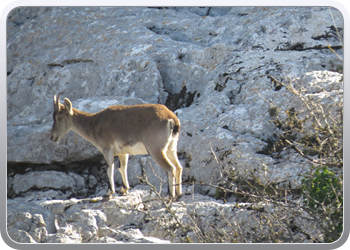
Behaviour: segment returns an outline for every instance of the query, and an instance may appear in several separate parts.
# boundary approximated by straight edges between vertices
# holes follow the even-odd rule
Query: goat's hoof
[[[128,193],[128,191],[119,191],[118,194],[120,196],[126,196]]]
[[[108,191],[103,195],[103,199],[105,200],[109,200],[115,192],[109,191]]]
[[[118,195],[122,196],[126,196],[128,194],[128,190],[130,189],[126,189],[122,187],[119,191],[118,194]]]
[[[182,194],[179,195],[178,194],[175,198],[175,201],[179,201],[179,200],[182,196]]]

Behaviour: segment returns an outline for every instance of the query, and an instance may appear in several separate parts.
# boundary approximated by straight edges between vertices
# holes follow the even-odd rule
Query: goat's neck
[[[76,110],[78,109],[73,109],[73,125],[72,130],[88,140],[91,139],[92,135],[92,131],[94,118],[94,114],[88,113],[82,111]]]

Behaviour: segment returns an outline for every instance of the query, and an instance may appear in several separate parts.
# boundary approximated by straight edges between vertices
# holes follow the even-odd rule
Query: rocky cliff
[[[107,189],[106,168],[104,158],[94,146],[73,132],[66,135],[57,146],[48,139],[52,125],[53,95],[59,92],[71,100],[74,108],[88,112],[95,112],[114,104],[160,103],[169,107],[180,118],[182,128],[177,152],[184,168],[183,175],[185,194],[179,201],[173,203],[173,209],[185,225],[190,221],[188,214],[196,215],[198,227],[205,227],[203,217],[208,217],[219,227],[218,217],[222,216],[232,224],[253,223],[252,216],[259,211],[238,203],[233,196],[226,203],[213,199],[218,189],[209,185],[192,185],[193,181],[217,185],[228,170],[240,175],[252,170],[263,163],[266,168],[258,177],[294,186],[300,182],[299,176],[310,167],[305,158],[291,151],[276,158],[264,152],[270,140],[281,132],[271,124],[270,101],[282,110],[302,106],[301,100],[277,83],[289,78],[296,80],[306,95],[318,98],[326,106],[343,93],[342,61],[338,56],[343,54],[342,43],[343,21],[340,11],[326,7],[302,8],[259,7],[153,8],[140,7],[88,8],[16,8],[8,15],[7,30],[7,142],[8,230],[11,238],[18,242],[177,242],[186,237],[191,242],[199,239],[192,231],[168,233],[169,228],[154,219],[154,214],[164,212],[164,207],[154,201],[147,185],[140,185],[140,178],[147,179],[149,183],[166,192],[166,175],[149,156],[135,156],[129,160],[129,180],[132,190],[128,197],[115,197],[106,203],[98,199]],[[120,174],[116,169],[115,176],[117,186],[121,184]],[[302,242],[310,239],[304,235],[298,238]],[[315,230],[304,234],[318,234]]]

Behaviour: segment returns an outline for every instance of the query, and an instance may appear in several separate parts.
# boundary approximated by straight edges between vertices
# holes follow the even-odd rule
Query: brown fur
[[[172,196],[175,196],[175,185],[178,195],[182,194],[181,182],[182,168],[177,157],[177,144],[180,128],[180,122],[176,115],[165,106],[160,104],[124,105],[116,105],[112,106],[93,114],[84,112],[73,108],[71,103],[66,97],[63,105],[59,103],[59,97],[54,96],[54,111],[53,116],[54,122],[51,133],[51,140],[57,142],[67,133],[72,130],[79,134],[97,147],[102,153],[106,159],[108,167],[109,185],[109,189],[106,194],[107,197],[114,193],[114,156],[119,156],[121,164],[120,170],[123,180],[123,186],[125,187],[122,192],[125,194],[130,187],[127,180],[127,164],[129,154],[150,154],[154,159],[168,174],[170,192]]]
[[[180,124],[178,119],[175,114],[168,109],[164,105],[156,104],[147,104],[143,105],[135,105],[129,106],[119,105],[111,106],[95,114],[90,114],[74,109],[73,123],[87,131],[93,131],[93,134],[89,134],[88,136],[101,143],[105,148],[113,144],[115,140],[121,140],[122,146],[131,146],[139,142],[143,143],[151,139],[150,136],[160,131],[171,119],[174,121],[174,125],[180,128]],[[113,131],[117,131],[118,135],[118,139],[114,135]]]

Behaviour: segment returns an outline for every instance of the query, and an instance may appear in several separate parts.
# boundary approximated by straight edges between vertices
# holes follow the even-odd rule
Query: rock
[[[116,243],[120,244],[121,243],[125,243],[121,241],[118,241],[110,237],[101,237],[95,240],[91,241],[91,243]]]
[[[30,189],[39,189],[48,188],[64,190],[74,190],[75,186],[75,182],[73,178],[66,174],[61,172],[53,171],[49,171],[47,172],[30,172],[23,175],[18,175],[20,174],[15,175],[14,180],[13,189],[16,194],[20,194],[20,193],[28,191]]]
[[[89,187],[92,188],[96,186],[97,182],[96,178],[92,175],[90,175],[88,179]]]
[[[47,232],[52,233],[56,231],[56,229],[54,223],[54,215],[51,211],[44,208],[34,203],[13,200],[9,198],[7,206],[8,210],[7,216],[8,220],[8,226],[15,223],[17,221],[16,216],[17,213],[24,213],[28,215],[29,221],[35,214],[34,219],[38,216],[42,215],[44,221],[46,225]],[[43,222],[42,222],[38,224],[43,224]],[[34,223],[36,223],[35,220]]]
[[[329,69],[340,63],[335,55],[326,47],[331,43],[335,50],[342,53],[337,36],[332,28],[334,24],[328,8],[281,8],[277,7],[265,8],[180,8],[159,10],[139,7],[129,8],[118,7],[105,9],[93,8],[49,8],[30,10],[19,8],[9,19],[9,24],[17,23],[9,30],[8,49],[9,82],[8,115],[8,162],[50,163],[57,161],[68,163],[94,157],[99,152],[86,141],[73,133],[68,134],[58,148],[48,139],[51,126],[52,98],[53,94],[61,91],[73,101],[73,106],[88,112],[94,112],[113,104],[131,104],[138,98],[139,102],[165,103],[168,96],[180,95],[179,108],[184,108],[207,99],[203,95],[210,92],[222,92],[230,102],[253,111],[255,102],[250,102],[244,98],[244,92],[249,92],[249,96],[258,96],[251,91],[259,82],[256,77],[265,74],[298,77],[307,72]],[[253,121],[246,120],[242,125],[245,129],[239,133],[253,129],[254,133],[261,133],[265,128],[257,125],[255,121],[264,119],[259,116]],[[339,30],[342,31],[342,18],[340,13],[333,9],[332,14]],[[27,16],[24,22],[16,20],[23,15]],[[250,23],[249,28],[242,24],[246,22]],[[88,36],[83,30],[91,30]],[[112,22],[111,17],[120,17]],[[28,35],[32,39],[22,39]],[[253,115],[250,111],[246,116]],[[94,22],[98,16],[98,22]]]
[[[124,232],[121,232],[117,238],[121,239],[119,240],[125,242],[146,243],[161,243],[159,244],[171,243],[169,242],[171,241],[158,239],[154,237],[145,237],[141,232],[139,229],[130,229]]]
[[[80,243],[82,242],[80,234],[76,232],[76,230],[73,226],[69,225],[66,227],[62,227],[58,229],[56,234],[50,234],[46,236],[44,244],[45,243]]]
[[[249,232],[265,233],[253,218],[262,215],[262,210],[273,212],[273,204],[264,204],[258,209],[252,208],[252,204],[237,203],[232,195],[225,204],[203,195],[216,196],[216,188],[203,185],[192,185],[192,181],[218,184],[227,173],[246,177],[252,174],[262,182],[271,181],[296,188],[300,183],[300,175],[309,170],[309,164],[292,150],[282,152],[278,160],[264,151],[270,140],[283,133],[271,123],[271,105],[275,106],[281,118],[287,117],[285,111],[291,108],[304,109],[303,103],[280,84],[290,80],[304,91],[303,95],[314,99],[331,112],[337,111],[331,104],[343,98],[343,62],[340,58],[343,53],[343,14],[334,8],[322,7],[163,7],[156,8],[136,7],[67,7],[31,8],[21,7],[13,10],[7,17],[7,105],[8,221],[8,233],[19,242],[73,243],[82,242],[110,243],[129,242],[166,242],[201,241],[201,235],[195,230],[185,232],[178,228],[161,202],[156,202],[157,196],[144,186],[140,186],[140,179],[146,179],[164,195],[168,188],[166,173],[148,156],[132,156],[129,161],[128,176],[131,187],[129,196],[121,197],[114,195],[108,202],[99,201],[107,189],[106,164],[100,152],[88,141],[71,131],[57,145],[49,140],[52,123],[52,95],[59,93],[71,100],[74,108],[93,113],[112,105],[127,105],[147,103],[164,103],[180,118],[181,126],[178,154],[183,168],[184,196],[172,205],[184,225],[191,225],[193,217],[203,232],[210,232],[212,226],[240,232],[249,241]],[[318,229],[301,219],[293,221],[298,229],[292,234],[296,242],[307,242],[310,237],[322,239]],[[117,191],[122,184],[116,158],[115,179]],[[167,233],[168,227],[172,229],[172,236]],[[284,218],[290,218],[291,214],[286,213]],[[233,183],[231,188],[237,187],[237,183]],[[301,211],[296,212],[300,215],[306,215]],[[54,225],[55,218],[59,229]]]
[[[67,211],[66,216],[66,222],[69,221],[71,225],[75,228],[78,234],[80,234],[83,243],[89,242],[91,240],[97,237],[98,228],[98,224],[102,224],[105,225],[106,219],[106,215],[100,212],[101,211],[91,210],[87,210],[85,209],[78,212],[72,213],[71,211]]]
[[[113,196],[108,202],[101,199],[77,199],[65,200],[37,201],[36,207],[41,206],[41,210],[49,211],[56,216],[56,223],[52,223],[58,229],[49,233],[45,230],[49,225],[44,213],[17,212],[16,201],[11,200],[8,209],[8,230],[11,236],[21,242],[72,243],[158,243],[183,242],[187,240],[200,243],[201,237],[195,229],[199,228],[209,235],[213,233],[213,228],[224,229],[228,231],[237,230],[249,241],[250,234],[259,227],[262,233],[266,233],[263,228],[268,225],[259,226],[259,220],[254,219],[260,216],[264,219],[268,217],[273,221],[272,213],[279,209],[283,212],[290,211],[271,203],[261,203],[257,204],[230,202],[225,204],[221,201],[195,193],[188,195],[184,195],[177,201],[172,203],[170,209],[174,212],[172,216],[157,195],[151,192],[149,187],[138,185],[126,196],[119,197]],[[305,242],[307,233],[313,237],[321,239],[319,230],[313,226],[308,221],[306,212],[296,209],[285,214],[286,218],[293,219],[296,227],[301,228],[305,235],[295,235],[300,238],[300,242]],[[294,220],[296,214],[304,215]],[[183,229],[179,227],[178,223],[182,223]],[[177,217],[175,222],[173,215]],[[243,228],[238,225],[245,225]],[[174,232],[169,233],[168,229]]]
[[[12,228],[8,230],[8,234],[11,239],[16,242],[21,243],[37,243],[31,236],[30,234],[29,234],[25,231],[14,228]]]
[[[48,233],[56,233],[56,228],[54,222],[55,215],[51,211],[46,209],[41,206],[34,203],[25,202],[25,201],[8,200],[7,209],[8,209],[7,216],[7,227],[10,238],[15,241],[19,243],[33,243],[37,242],[39,243],[45,241],[45,238]]]
[[[84,190],[86,187],[85,180],[82,176],[72,172],[69,172],[68,175],[69,176],[73,178],[75,183],[76,190]]]

